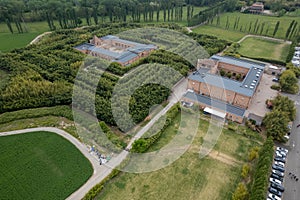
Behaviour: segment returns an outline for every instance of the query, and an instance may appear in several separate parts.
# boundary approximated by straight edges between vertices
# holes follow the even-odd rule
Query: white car
[[[288,149],[281,147],[276,147],[277,152],[278,151],[282,151],[286,153],[287,154],[289,152]]]
[[[280,172],[281,171],[275,170],[273,168],[272,173],[273,173],[278,175],[282,177],[284,177],[284,173]]]
[[[277,149],[276,154],[280,154],[284,156],[285,158],[287,155],[287,153],[283,151],[278,151]]]
[[[268,197],[272,199],[279,200],[281,200],[281,198],[271,193],[269,193]]]
[[[275,161],[274,164],[278,166],[280,166],[284,168],[285,166],[285,164],[281,162],[277,161]]]
[[[269,180],[270,182],[275,184],[282,185],[282,182],[281,181],[274,178],[270,178]]]
[[[267,196],[273,200],[280,200],[282,199],[278,196],[274,194],[270,193],[269,192],[269,196]]]
[[[287,135],[286,135],[283,137],[287,140],[289,140],[289,136]]]
[[[297,51],[300,51],[300,47],[295,47],[296,52]]]

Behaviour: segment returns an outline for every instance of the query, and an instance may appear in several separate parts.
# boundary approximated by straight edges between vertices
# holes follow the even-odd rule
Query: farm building
[[[205,109],[207,107],[214,110],[226,113],[226,118],[237,122],[242,123],[245,116],[245,112],[249,106],[263,75],[265,65],[246,60],[239,59],[231,57],[226,57],[214,55],[210,59],[215,62],[215,66],[211,68],[211,62],[204,61],[206,62],[199,61],[201,68],[188,77],[188,91],[182,99],[187,102],[192,102],[199,105],[201,109]],[[222,77],[220,74],[221,70],[224,74]],[[206,66],[202,63],[210,63]],[[230,76],[226,75],[230,74]]]
[[[116,36],[108,35],[103,37],[99,38],[95,36],[91,39],[89,43],[82,44],[75,47],[74,48],[82,52],[82,53],[89,54],[93,56],[99,57],[106,60],[119,63],[124,66],[128,65],[136,61],[141,58],[149,55],[153,50],[157,49],[157,46],[150,44],[143,44],[122,39]]]

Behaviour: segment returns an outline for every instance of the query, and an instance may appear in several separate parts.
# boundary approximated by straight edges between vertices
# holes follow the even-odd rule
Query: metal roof
[[[189,79],[205,83],[228,90],[233,91],[246,96],[253,96],[254,92],[258,85],[260,81],[263,74],[265,65],[251,61],[225,56],[221,56],[215,55],[210,58],[213,60],[219,61],[230,64],[242,67],[248,68],[249,70],[246,76],[242,82],[236,81],[228,78],[213,74],[209,74],[209,69],[205,68],[201,68],[196,72],[189,76]]]
[[[243,86],[242,82],[240,82],[227,78],[221,76],[208,73],[206,71],[210,69],[201,69],[196,72],[195,72],[188,77],[191,80],[193,80],[211,85],[228,90],[233,91],[246,96],[253,96],[254,92],[254,90],[247,88],[243,87]]]
[[[246,110],[242,108],[232,105],[216,99],[213,99],[209,97],[203,95],[197,94],[193,92],[187,92],[183,97],[191,100],[195,102],[196,101],[212,107],[212,109],[218,109],[225,112],[233,114],[237,116],[239,116],[243,117],[245,113]]]
[[[250,68],[249,69],[254,67],[262,69],[264,69],[265,65],[265,64],[255,62],[243,59],[233,58],[235,57],[223,56],[213,55],[211,58],[211,59],[226,63],[243,67],[248,68]]]
[[[85,43],[74,47],[75,49],[82,50],[86,50],[94,46],[94,45],[89,43]]]
[[[111,51],[107,50],[106,49],[94,46],[88,49],[92,52],[94,52],[109,56],[113,58],[116,58],[120,56],[122,54]]]

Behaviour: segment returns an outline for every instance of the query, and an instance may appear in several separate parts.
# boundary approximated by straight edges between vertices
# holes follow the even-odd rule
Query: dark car
[[[278,175],[274,173],[272,173],[270,177],[273,178],[277,179],[282,182],[283,180],[283,178]]]
[[[286,161],[286,159],[285,158],[279,157],[276,156],[274,159],[276,161],[282,162],[285,163]]]
[[[284,168],[274,164],[273,163],[272,168],[281,172],[285,172],[285,169]]]
[[[276,189],[272,187],[269,187],[269,192],[276,195],[276,196],[281,197],[282,195],[282,193]]]
[[[279,184],[271,183],[271,187],[276,189],[281,192],[284,192],[284,187],[283,186]]]

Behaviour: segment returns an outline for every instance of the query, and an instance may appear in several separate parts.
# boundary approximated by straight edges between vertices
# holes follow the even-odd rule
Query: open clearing
[[[0,168],[1,177],[0,182],[0,199],[64,199],[67,197],[85,183],[92,174],[93,170],[90,163],[75,146],[60,136],[53,133],[45,132],[33,132],[18,135],[6,136],[0,137],[0,161],[1,159]]]
[[[241,47],[238,50],[239,54],[243,56],[254,58],[264,58],[273,60],[277,60],[285,62],[288,54],[290,45],[286,43],[282,42],[274,41],[266,39],[251,37],[249,37],[240,43]]]
[[[198,132],[194,139],[193,143],[187,152],[172,164],[162,169],[149,173],[135,174],[122,172],[116,177],[109,181],[105,186],[104,190],[98,195],[97,199],[110,200],[121,199],[125,200],[140,199],[147,199],[154,200],[159,199],[163,200],[168,199],[189,199],[193,200],[200,199],[204,199],[208,200],[213,199],[231,199],[231,195],[240,179],[241,169],[247,158],[248,152],[251,147],[259,145],[256,140],[252,140],[231,131],[224,129],[214,149],[209,155],[201,159],[199,157],[199,148],[208,129],[209,123],[205,120],[201,120],[199,126]],[[148,151],[154,151],[159,149],[170,141],[177,132],[181,118],[179,114],[170,126],[166,129],[161,137]],[[181,127],[188,129],[191,124],[183,123]]]

